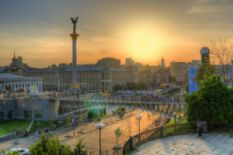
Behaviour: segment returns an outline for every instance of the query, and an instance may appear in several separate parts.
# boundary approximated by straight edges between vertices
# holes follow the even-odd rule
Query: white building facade
[[[1,73],[0,76],[0,93],[24,93],[27,95],[40,95],[42,92],[42,79],[37,77],[27,77],[19,75],[12,74],[6,73]]]

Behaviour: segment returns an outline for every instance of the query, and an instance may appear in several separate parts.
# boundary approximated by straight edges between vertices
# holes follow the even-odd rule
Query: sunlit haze
[[[162,57],[164,57],[167,65],[172,61],[189,61],[193,59],[200,59],[199,51],[202,46],[207,46],[209,41],[222,37],[230,37],[233,33],[233,22],[231,16],[233,12],[233,1],[229,0],[152,0],[126,0],[128,1],[100,0],[96,1],[92,0],[69,0],[65,1],[59,0],[42,0],[38,1],[34,0],[23,0],[19,1],[7,0],[1,0],[0,5],[0,66],[8,65],[15,50],[17,56],[22,56],[25,62],[36,67],[44,67],[52,64],[67,63],[71,63],[71,38],[69,35],[72,31],[72,25],[69,18],[73,16],[79,16],[79,20],[77,26],[77,31],[80,35],[78,39],[77,60],[77,64],[94,63],[99,59],[103,57],[114,57],[120,59],[123,64],[126,57],[131,57],[136,61],[144,64],[157,65]]]
[[[233,41],[233,0],[0,0],[0,155],[10,155],[14,154],[27,155],[98,155],[126,155],[178,154],[233,155]]]

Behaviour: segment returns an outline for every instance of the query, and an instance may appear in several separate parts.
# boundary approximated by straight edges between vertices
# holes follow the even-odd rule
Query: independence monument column
[[[76,55],[76,43],[77,37],[80,35],[76,33],[76,24],[78,20],[78,17],[71,17],[71,20],[73,24],[73,31],[70,35],[72,39],[72,84],[76,84],[78,83],[77,80],[77,70]]]

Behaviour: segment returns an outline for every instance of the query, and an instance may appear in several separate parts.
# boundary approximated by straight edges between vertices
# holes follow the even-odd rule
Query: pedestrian
[[[198,121],[197,126],[198,133],[198,137],[201,137],[202,135],[203,130],[203,126],[201,121]]]

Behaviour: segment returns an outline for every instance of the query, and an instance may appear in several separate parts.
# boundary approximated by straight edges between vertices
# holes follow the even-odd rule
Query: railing
[[[90,94],[82,94],[76,95],[72,94],[52,93],[44,93],[44,95],[52,96],[55,97],[59,97],[61,101],[62,100],[70,100],[79,101],[94,100],[98,101],[98,100],[102,101],[102,100],[110,102],[119,102],[123,101],[134,102],[142,102],[146,101],[161,102],[167,102],[172,103],[170,102],[177,103],[183,103],[183,97],[179,96],[175,97],[164,97],[164,96],[148,98],[144,99],[143,96],[106,96]]]
[[[149,104],[147,105],[156,104],[183,104],[183,102],[182,101],[168,100],[159,100],[149,101],[133,100],[117,99],[89,99],[73,97],[60,97],[59,100],[62,101],[73,101],[74,103],[74,101],[78,102],[76,101],[84,102],[84,101],[96,103],[117,103],[132,104],[132,103],[135,104]]]
[[[123,155],[129,154],[130,152],[134,150],[137,146],[152,140],[156,140],[156,139],[164,137],[173,135],[177,135],[184,134],[193,133],[196,131],[195,128],[192,127],[191,124],[177,124],[175,125],[163,126],[149,130],[143,132],[130,138],[129,139],[124,145],[123,148]]]

